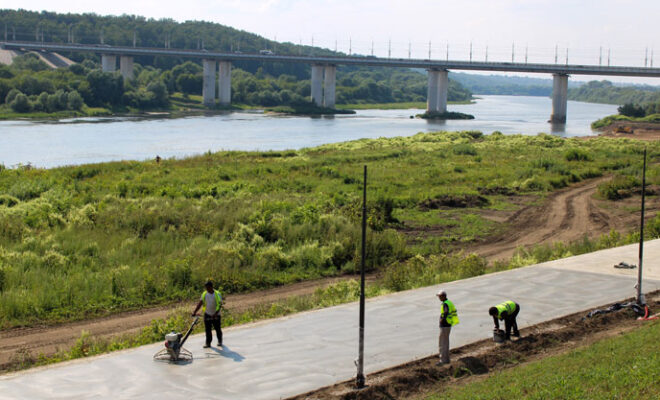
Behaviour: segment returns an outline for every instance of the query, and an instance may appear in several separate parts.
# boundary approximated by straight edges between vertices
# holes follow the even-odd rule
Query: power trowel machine
[[[183,347],[183,345],[193,330],[194,326],[199,322],[199,315],[193,321],[187,332],[183,334],[176,332],[171,332],[165,335],[165,342],[164,344],[165,348],[156,353],[153,358],[158,361],[179,362],[191,361],[193,357],[191,352]]]

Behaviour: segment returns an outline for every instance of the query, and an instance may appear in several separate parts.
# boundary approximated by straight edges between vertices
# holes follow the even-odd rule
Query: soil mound
[[[440,195],[433,199],[428,199],[421,202],[419,206],[422,210],[438,209],[443,207],[456,208],[466,208],[483,207],[489,204],[489,200],[481,195],[465,194],[467,195]]]

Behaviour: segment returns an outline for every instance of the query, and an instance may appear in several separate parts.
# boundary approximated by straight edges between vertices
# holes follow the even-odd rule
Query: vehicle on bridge
[[[259,51],[259,54],[264,55],[272,55],[274,54],[273,51],[265,49],[263,49]]]

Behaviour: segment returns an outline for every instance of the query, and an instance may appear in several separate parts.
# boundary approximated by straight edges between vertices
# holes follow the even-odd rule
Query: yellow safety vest
[[[505,302],[495,306],[498,311],[497,317],[501,320],[502,318],[501,314],[506,311],[507,312],[509,316],[514,312],[516,308],[516,304],[512,301],[505,301]]]
[[[220,310],[221,302],[222,301],[220,293],[216,290],[214,290],[214,294],[216,302],[216,312]],[[206,311],[206,307],[205,296],[208,292],[205,290],[202,294],[200,300],[202,301],[203,307],[202,311],[204,312]]]
[[[447,323],[448,323],[453,326],[459,323],[459,320],[457,316],[457,312],[455,307],[451,301],[447,300],[446,300],[442,303],[444,304],[446,303],[448,307],[448,314],[446,318]],[[445,317],[444,316],[444,307],[443,305],[441,312],[441,318]]]

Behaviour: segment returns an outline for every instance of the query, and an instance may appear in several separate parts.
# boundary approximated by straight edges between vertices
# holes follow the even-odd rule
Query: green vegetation
[[[550,96],[552,92],[552,80],[547,78],[536,78],[512,76],[492,75],[478,75],[474,74],[450,72],[450,78],[456,81],[475,94],[494,95],[546,96]],[[568,83],[573,86],[573,81]]]
[[[428,111],[421,114],[416,115],[416,117],[424,119],[449,120],[455,119],[462,120],[468,120],[475,119],[473,115],[457,112],[448,112],[450,111],[442,112],[432,111],[430,112]]]
[[[568,94],[569,100],[583,101],[595,103],[616,104],[621,105],[629,103],[638,105],[643,104],[652,104],[656,111],[650,112],[649,114],[660,112],[660,88],[656,86],[616,86],[609,81],[591,81],[576,88],[569,89]]]
[[[89,107],[102,107],[113,113],[131,113],[148,110],[194,110],[203,108],[195,101],[188,101],[202,93],[202,68],[199,62],[173,58],[143,56],[135,58],[135,79],[124,81],[118,73],[104,73],[99,70],[99,56],[95,54],[64,54],[79,64],[53,71],[34,54],[17,57],[11,67],[0,66],[0,119],[19,114],[26,116],[43,116],[46,112],[50,117],[90,115]],[[70,28],[77,43],[99,44],[102,31],[104,44],[132,46],[135,31],[138,46],[162,47],[166,36],[172,48],[197,49],[202,39],[207,50],[257,52],[262,49],[270,49],[282,54],[335,55],[339,53],[313,47],[273,42],[258,36],[217,24],[202,22],[177,23],[171,20],[149,20],[135,16],[105,17],[92,14],[60,14],[44,12],[40,13],[23,10],[0,10],[0,23],[17,32],[16,40],[34,40],[34,26],[46,34],[44,40],[48,42],[67,42]],[[305,64],[247,62],[233,62],[232,81],[232,103],[255,107],[270,107],[285,106],[289,109],[310,109],[310,66]],[[380,103],[421,102],[426,100],[426,76],[418,71],[405,69],[340,66],[337,72],[336,102],[340,104],[353,103],[359,104]],[[448,97],[452,101],[470,101],[471,93],[456,82],[450,81]],[[177,93],[182,93],[175,100],[171,97]]]
[[[484,259],[475,255],[449,254],[424,257],[418,255],[406,261],[390,265],[376,282],[368,283],[366,287],[366,297],[373,297],[393,292],[427,286],[480,275],[489,272],[505,270],[585,253],[630,243],[639,239],[633,234],[623,237],[614,231],[607,235],[603,235],[596,240],[583,239],[579,241],[536,246],[532,249],[519,249],[508,263],[500,262],[488,268]],[[84,332],[73,347],[50,356],[34,355],[28,352],[17,352],[8,370],[18,370],[78,358],[86,357],[161,341],[164,335],[172,331],[185,331],[190,323],[188,308],[177,308],[168,318],[155,320],[136,334],[128,334],[109,339],[95,338]],[[355,301],[359,298],[359,282],[353,279],[340,282],[318,289],[311,295],[295,296],[269,304],[263,304],[253,307],[246,311],[236,314],[228,310],[223,310],[223,326],[229,326],[284,316],[299,312],[342,304]],[[651,238],[660,236],[660,218],[656,218],[652,224]],[[0,269],[0,291],[4,280],[3,270]],[[198,326],[195,332],[200,332],[202,328]]]
[[[491,233],[499,227],[479,217],[479,209],[512,207],[501,193],[541,195],[574,182],[613,172],[621,175],[638,176],[644,144],[623,139],[601,138],[587,141],[549,136],[506,136],[496,133],[484,137],[480,132],[436,133],[408,137],[346,142],[297,151],[209,153],[187,159],[156,162],[120,162],[42,170],[25,167],[0,170],[0,265],[3,281],[0,297],[0,327],[5,327],[83,318],[194,297],[206,278],[219,282],[224,292],[235,293],[280,285],[300,280],[355,272],[358,259],[361,166],[367,164],[370,170],[368,270],[379,270],[419,255],[425,258],[445,254],[455,243]],[[407,245],[405,236],[396,230],[402,223],[414,229],[429,217],[443,221],[443,235]],[[658,171],[654,162],[660,153],[660,144],[648,143],[651,163],[649,182],[657,183]]]
[[[428,397],[428,399],[592,399],[651,399],[660,397],[660,352],[657,343],[657,338],[660,333],[660,323],[654,322],[642,326],[635,331],[601,341],[587,347],[496,373],[492,376],[480,381],[449,389]]]
[[[636,118],[623,115],[614,115],[608,116],[593,122],[591,125],[592,129],[602,129],[613,124],[614,122],[619,121],[641,122],[656,123],[660,123],[660,113],[658,114],[653,114],[643,117]]]

